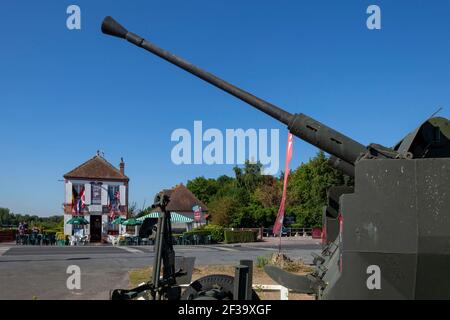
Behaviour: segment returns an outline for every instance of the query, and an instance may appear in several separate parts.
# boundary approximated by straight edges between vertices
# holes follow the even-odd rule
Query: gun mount
[[[376,144],[365,146],[335,130],[303,114],[292,114],[243,90],[203,70],[127,30],[110,17],[105,17],[102,26],[103,33],[124,39],[152,53],[221,89],[285,124],[294,135],[332,155],[330,159],[331,165],[354,177],[355,181],[354,188],[334,187],[328,191],[328,203],[323,213],[325,234],[322,255],[314,257],[315,271],[306,276],[296,276],[274,267],[267,268],[266,272],[278,282],[299,292],[315,294],[317,298],[326,299],[428,299],[433,298],[450,299],[450,248],[448,244],[450,237],[450,157],[450,124],[448,119],[439,117],[429,119],[391,148]]]
[[[252,288],[253,260],[241,260],[235,268],[235,277],[219,274],[204,276],[191,283],[195,257],[178,257],[178,268],[173,243],[171,216],[171,210],[177,209],[170,206],[170,190],[163,190],[155,196],[152,208],[160,213],[156,221],[152,218],[145,218],[143,226],[147,225],[146,229],[152,229],[155,224],[157,225],[155,238],[156,242],[154,247],[155,255],[153,264],[151,281],[143,283],[132,289],[115,289],[110,292],[110,300],[133,300],[137,299],[152,300],[260,300],[257,294]],[[181,284],[189,284],[182,292]]]

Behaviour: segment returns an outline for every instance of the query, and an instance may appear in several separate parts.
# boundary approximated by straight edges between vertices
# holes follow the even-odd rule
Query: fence
[[[262,228],[228,228],[228,230],[239,231],[253,231],[257,233],[257,239],[261,241],[264,235],[264,228],[260,227]]]
[[[292,237],[293,236],[312,236],[313,234],[313,228],[283,228],[283,232],[282,236]],[[273,228],[263,228],[263,233],[265,237],[270,237],[274,236],[272,229]]]
[[[15,240],[15,230],[4,230],[0,231],[0,242],[10,242]]]
[[[305,228],[283,228],[283,232],[282,236],[292,237],[295,236],[311,236],[314,238],[320,238],[321,232],[321,228],[309,228],[303,227]],[[264,228],[230,228],[230,230],[245,231],[252,231],[257,232],[257,239],[261,241],[263,237],[274,237],[273,233],[272,228]]]

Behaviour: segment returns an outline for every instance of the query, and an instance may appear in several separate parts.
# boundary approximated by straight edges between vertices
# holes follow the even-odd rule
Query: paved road
[[[71,247],[39,246],[18,246],[1,244],[0,249],[0,299],[107,299],[109,295],[109,290],[115,288],[126,288],[128,284],[128,270],[145,267],[151,265],[154,255],[152,246],[126,247],[98,246]],[[263,256],[277,251],[278,242],[268,238],[268,241],[257,243],[237,245],[181,246],[174,246],[177,256],[196,257],[196,265],[218,264],[235,264],[241,259],[252,259],[256,261],[257,256]],[[311,252],[319,252],[320,247],[317,241],[309,239],[283,239],[282,250],[289,256],[296,259],[302,259],[308,263],[312,261]],[[69,265],[75,265],[81,268],[81,290],[68,290],[66,284],[67,278],[71,275],[66,272]]]

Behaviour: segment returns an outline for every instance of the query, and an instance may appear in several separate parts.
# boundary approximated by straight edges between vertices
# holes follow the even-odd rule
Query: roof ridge
[[[92,173],[85,173],[81,174],[76,171],[81,171],[81,170],[94,162],[94,161],[99,160],[101,164],[105,165],[108,168],[114,172],[114,175],[119,175],[116,177],[109,177],[112,179],[129,179],[126,175],[122,173],[119,169],[114,166],[108,161],[100,155],[98,155],[98,154],[84,162],[68,172],[63,175],[65,178],[68,177],[77,177],[88,178],[88,176]],[[107,178],[106,175],[105,178]]]

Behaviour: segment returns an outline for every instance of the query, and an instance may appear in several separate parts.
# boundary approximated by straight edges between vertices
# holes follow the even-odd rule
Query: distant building
[[[206,223],[208,216],[208,210],[207,206],[192,193],[187,187],[180,183],[171,189],[165,191],[169,192],[170,197],[170,201],[166,209],[171,212],[175,212],[191,219],[194,220],[193,224],[194,226],[198,226]],[[185,227],[182,223],[178,223],[174,222],[172,225],[173,229],[182,229]],[[194,208],[197,207],[200,211],[200,215],[198,215],[199,219],[195,217]],[[186,229],[191,229],[193,225],[188,225]]]
[[[194,227],[198,227],[208,221],[208,209],[204,203],[197,198],[196,198],[194,194],[182,184],[179,184],[172,188],[163,190],[170,198],[169,204],[167,205],[166,210],[171,212],[171,221],[172,231],[175,233],[179,233],[190,230]],[[139,219],[152,218],[157,218],[160,214],[160,209],[155,207],[151,212],[141,216]]]
[[[125,174],[125,164],[122,158],[118,169],[107,161],[98,152],[95,156],[64,175],[65,183],[64,226],[64,233],[70,235],[80,231],[80,227],[74,226],[66,222],[74,216],[82,216],[90,223],[82,228],[82,232],[89,234],[91,242],[100,242],[103,236],[110,234],[117,234],[119,225],[110,224],[115,217],[122,216],[126,218],[128,209],[128,189],[129,179]]]

